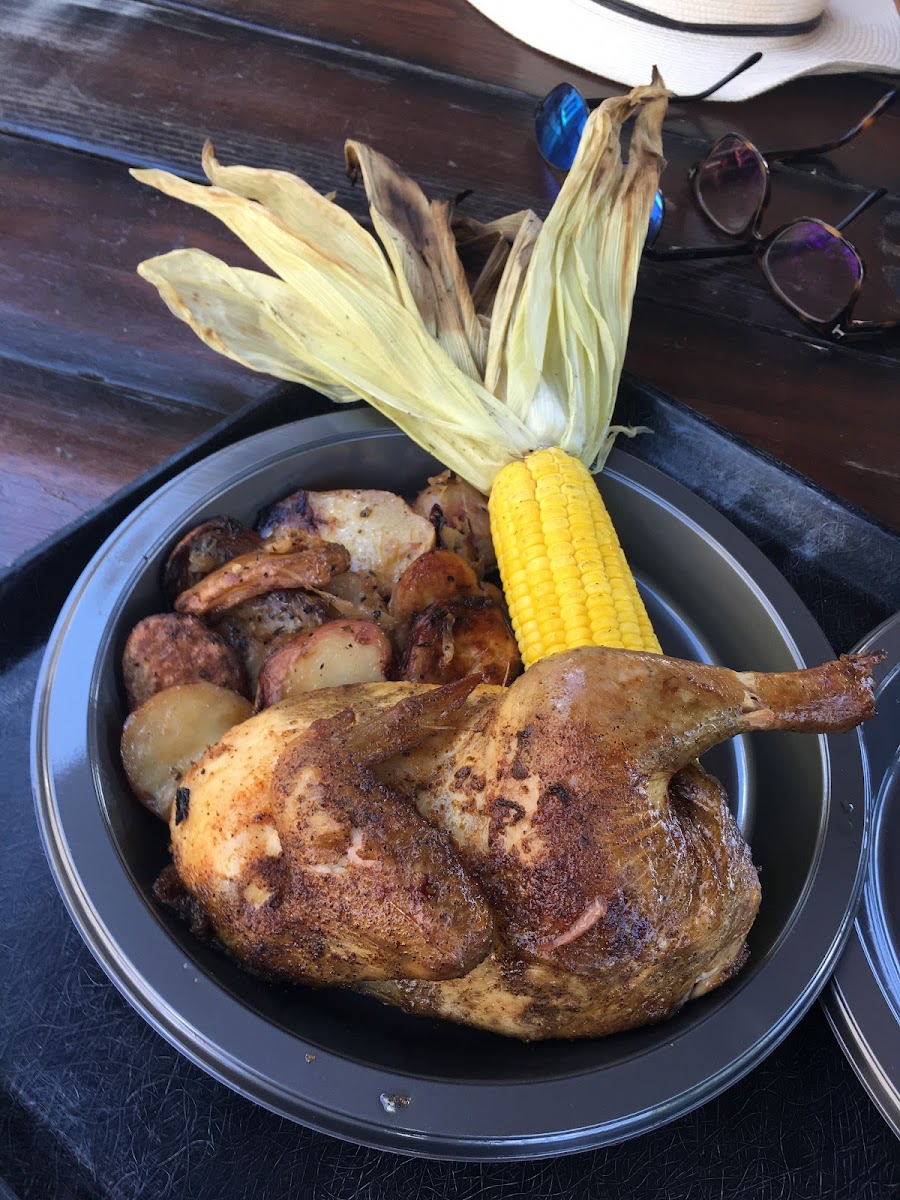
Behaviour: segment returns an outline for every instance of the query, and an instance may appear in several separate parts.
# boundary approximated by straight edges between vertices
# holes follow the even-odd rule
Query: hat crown
[[[684,26],[709,26],[743,28],[756,26],[767,27],[784,26],[786,30],[820,20],[824,12],[826,0],[628,0],[624,2],[598,0],[602,5],[627,11],[632,10],[634,15],[639,17],[642,13]]]

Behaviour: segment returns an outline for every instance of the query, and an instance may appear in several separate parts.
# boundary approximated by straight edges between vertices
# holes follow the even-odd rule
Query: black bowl
[[[482,1032],[406,1015],[348,991],[279,987],[260,982],[196,940],[152,900],[151,884],[167,858],[167,830],[132,798],[123,775],[117,749],[125,710],[119,667],[124,640],[138,618],[164,608],[159,576],[166,553],[180,534],[205,517],[225,513],[251,522],[262,507],[298,487],[381,487],[412,494],[439,466],[402,434],[368,411],[321,416],[263,433],[215,454],[162,488],[123,523],[86,568],[51,635],[38,687],[33,728],[33,777],[41,833],[60,891],[83,937],[114,983],[157,1030],[208,1072],[272,1110],[324,1131],[384,1149],[444,1158],[503,1159],[565,1153],[614,1142],[662,1124],[711,1098],[759,1062],[799,1020],[825,983],[847,934],[861,883],[866,781],[859,735],[827,737],[783,733],[743,736],[709,756],[709,765],[725,782],[761,873],[764,902],[750,938],[751,958],[737,979],[656,1026],[599,1040],[526,1045]],[[743,668],[779,670],[818,663],[833,655],[815,621],[773,566],[717,512],[653,468],[615,450],[599,482],[667,653]]]

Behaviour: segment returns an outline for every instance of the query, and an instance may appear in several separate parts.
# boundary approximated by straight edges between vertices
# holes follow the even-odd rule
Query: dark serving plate
[[[829,988],[823,995],[823,1005],[836,1036],[865,1087],[895,1133],[900,1137],[900,871],[897,866],[900,855],[900,612],[873,631],[857,649],[883,649],[887,656],[876,672],[877,716],[864,727],[863,736],[873,782],[872,829],[865,886],[858,916]]]
[[[152,901],[150,886],[167,857],[166,830],[131,798],[119,763],[118,744],[124,710],[118,664],[126,634],[138,618],[163,606],[159,572],[168,549],[180,533],[207,516],[224,513],[252,521],[260,508],[297,487],[379,486],[412,493],[436,467],[433,460],[373,413],[357,411],[321,416],[257,435],[208,457],[163,487],[124,521],[90,562],[70,596],[49,641],[37,690],[33,723],[33,779],[39,823],[51,868],[75,924],[112,981],[156,1029],[211,1074],[263,1105],[319,1130],[384,1149],[443,1158],[505,1159],[556,1155],[619,1141],[667,1122],[715,1096],[758,1063],[788,1033],[819,994],[845,942],[861,885],[866,839],[866,772],[858,731],[831,738],[785,733],[751,735],[720,749],[709,763],[726,784],[761,871],[764,901],[751,935],[751,960],[737,979],[658,1026],[596,1041],[527,1044],[404,1014],[348,992],[270,986],[249,977],[224,957],[201,945]],[[826,637],[781,575],[727,520],[665,474],[621,452],[614,452],[599,482],[667,652],[743,668],[781,671],[831,658]]]

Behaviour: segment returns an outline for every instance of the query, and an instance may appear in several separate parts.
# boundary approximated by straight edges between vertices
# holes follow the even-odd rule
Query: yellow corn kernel
[[[556,447],[538,451],[503,468],[497,475],[488,501],[492,535],[512,624],[526,668],[553,653],[589,644],[660,653],[660,647],[604,504],[590,473],[579,460]]]

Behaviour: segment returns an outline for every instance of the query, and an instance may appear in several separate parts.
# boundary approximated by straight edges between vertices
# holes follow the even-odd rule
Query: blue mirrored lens
[[[539,151],[549,164],[561,170],[571,169],[588,115],[588,107],[580,94],[571,84],[563,83],[556,86],[538,105],[535,111],[535,134]]]
[[[574,162],[578,147],[589,113],[588,107],[580,93],[570,83],[560,83],[537,106],[535,112],[535,134],[538,147],[545,161],[560,170],[569,170]],[[664,218],[664,206],[662,194],[658,191],[654,199],[644,245],[653,245],[658,235]]]
[[[645,246],[652,246],[657,238],[663,222],[664,214],[664,203],[662,193],[658,190],[654,199],[649,221],[647,234],[645,240]]]

